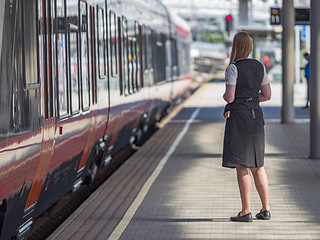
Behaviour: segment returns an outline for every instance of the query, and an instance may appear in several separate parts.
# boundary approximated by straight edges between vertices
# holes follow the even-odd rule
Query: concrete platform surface
[[[229,217],[237,214],[241,209],[241,205],[235,170],[221,167],[224,121],[222,114],[224,103],[221,96],[224,90],[223,83],[210,82],[205,84],[185,102],[181,111],[162,128],[81,206],[49,239],[120,239],[124,240],[191,239],[199,240],[210,239],[320,239],[320,160],[309,159],[309,110],[301,108],[304,104],[303,94],[295,98],[297,122],[293,124],[280,124],[280,85],[273,85],[273,100],[263,105],[266,122],[266,149],[265,166],[269,181],[270,202],[272,217],[270,221],[255,220],[251,223],[239,223],[229,221]],[[261,208],[259,197],[253,185],[251,199],[252,212],[254,216]]]

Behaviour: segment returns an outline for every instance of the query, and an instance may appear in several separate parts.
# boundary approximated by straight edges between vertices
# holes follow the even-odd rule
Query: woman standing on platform
[[[230,59],[230,63],[226,71],[226,90],[223,96],[224,100],[228,103],[225,108],[225,114],[226,121],[223,154],[223,167],[236,168],[238,182],[242,205],[242,210],[235,216],[230,218],[231,221],[244,222],[250,222],[253,220],[250,208],[250,197],[251,181],[250,170],[253,175],[256,188],[259,194],[262,204],[262,208],[260,212],[256,214],[257,219],[269,220],[271,216],[268,197],[268,182],[264,166],[264,152],[265,148],[264,125],[264,120],[262,110],[258,102],[268,101],[271,97],[271,90],[265,68],[259,61],[248,57],[252,51],[253,46],[250,36],[245,32],[239,32],[234,36]]]

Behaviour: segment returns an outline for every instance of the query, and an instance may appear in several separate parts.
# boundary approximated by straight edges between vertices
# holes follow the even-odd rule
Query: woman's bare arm
[[[261,102],[267,101],[271,99],[271,90],[270,83],[263,85],[260,87],[259,100]]]
[[[234,101],[235,95],[236,85],[226,85],[226,89],[224,95],[223,94],[223,99],[228,103],[232,103]]]

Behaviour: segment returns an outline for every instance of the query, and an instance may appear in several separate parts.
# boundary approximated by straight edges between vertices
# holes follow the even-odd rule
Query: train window
[[[172,39],[172,60],[173,72],[172,74],[174,78],[178,76],[178,63],[177,46],[176,39]]]
[[[96,21],[95,8],[91,6],[90,7],[90,22],[89,20],[90,26],[89,30],[90,36],[90,42],[89,42],[93,53],[97,52],[96,51]],[[96,62],[96,58],[91,56],[92,57],[90,62],[91,62],[92,66],[91,64],[91,86],[92,92],[91,90],[92,99],[91,97],[92,101],[93,104],[97,103],[97,83],[96,78],[97,73],[96,68],[97,67]],[[94,55],[96,54],[92,54],[90,55]]]
[[[139,27],[139,33],[138,37],[139,57],[139,71],[138,73],[140,77],[140,82],[139,80],[140,86],[142,89],[144,86],[144,77],[143,73],[144,69],[144,61],[145,63],[144,54],[144,50],[145,50],[143,46],[143,28],[140,24]]]
[[[40,63],[43,64],[43,78],[44,88],[45,110],[45,114],[46,120],[53,117],[53,80],[54,75],[53,70],[55,67],[54,59],[52,50],[53,48],[52,41],[54,37],[52,36],[53,28],[52,24],[46,24],[47,19],[53,19],[55,16],[55,7],[53,2],[48,2],[46,6],[38,1],[39,7],[39,19],[42,20],[39,33],[40,33],[39,44],[39,48],[43,55],[41,55],[41,59]],[[24,0],[24,4],[28,3]]]
[[[128,55],[129,57],[128,46],[128,26],[127,19],[123,17],[122,20],[122,24],[123,34],[122,38],[123,42],[123,72],[124,84],[125,94],[129,94],[130,92],[129,75],[128,76],[129,71],[128,70],[129,64],[129,60]]]
[[[136,21],[135,24],[135,40],[136,38],[135,45],[135,80],[136,89],[139,89],[141,87],[140,82],[141,78],[140,77],[140,26]]]
[[[23,18],[22,22],[23,24],[22,32],[23,30],[23,63],[24,81],[27,89],[29,88],[40,87],[38,76],[38,66],[37,43],[38,40],[37,37],[38,36],[37,32],[37,21],[36,23],[37,15],[37,5],[36,1],[23,1],[23,12],[22,10]]]
[[[162,78],[161,80],[162,61],[162,49],[163,47],[161,39],[160,38],[161,36],[158,32],[156,35],[156,43],[155,41],[156,47],[156,63],[155,67],[156,75],[156,82],[161,82]]]
[[[99,7],[98,10],[98,32],[97,30],[98,38],[98,58],[99,70],[99,74],[100,78],[106,76],[106,61],[105,63],[106,57],[105,52],[106,48],[105,43],[105,35],[106,37],[105,30],[104,11],[103,9]]]
[[[150,31],[150,30],[147,26],[144,33],[145,33],[144,41],[145,43],[145,49],[144,53],[145,57],[145,70],[149,70],[149,64],[151,64],[147,61],[149,61],[149,55],[148,51],[150,43],[150,37],[149,39]]]
[[[47,59],[46,55],[47,51],[46,52],[47,47],[45,45],[46,40],[45,39],[46,35],[45,14],[43,3],[39,0],[38,1],[38,19],[42,19],[39,22],[39,31],[38,46],[39,52],[38,50],[40,68],[41,72],[39,72],[39,78],[40,82],[42,82],[44,86],[44,97],[45,105],[44,103],[45,112],[44,114],[46,119],[50,118],[49,117],[49,99],[47,79],[46,73],[47,73],[46,61]]]
[[[123,95],[123,73],[122,62],[123,64],[122,55],[122,46],[121,37],[122,32],[121,25],[122,25],[121,21],[121,17],[117,17],[118,35],[117,37],[118,41],[118,62],[121,63],[119,67],[119,83],[120,95]]]
[[[146,26],[143,26],[142,29],[142,45],[141,43],[142,47],[142,69],[143,71],[147,70],[147,30]]]
[[[72,114],[74,114],[78,112],[80,108],[79,99],[79,89],[78,68],[78,28],[77,26],[70,23],[69,24],[69,39],[68,37],[69,43],[68,41],[69,47],[69,77],[71,93],[71,106]]]
[[[44,39],[44,31],[38,32],[39,23],[38,18],[41,13],[42,7],[37,0],[29,0],[28,2],[20,1],[16,2],[15,10],[12,14],[12,18],[6,19],[2,19],[6,29],[11,29],[6,35],[6,41],[2,41],[2,47],[3,55],[10,59],[2,62],[2,67],[10,71],[10,77],[5,81],[1,81],[0,86],[2,89],[1,101],[2,103],[0,108],[1,118],[0,131],[5,134],[9,132],[22,132],[38,128],[42,122],[41,109],[41,96],[39,80],[40,75],[38,66],[41,62],[38,59],[38,47],[45,46],[40,44],[40,40]],[[48,103],[45,107],[48,108]]]
[[[52,23],[50,25],[50,39],[49,43],[50,49],[53,51],[50,51],[50,59],[51,63],[50,74],[51,77],[49,79],[50,83],[50,109],[51,109],[50,113],[50,117],[51,119],[54,115],[54,89],[54,80],[56,76],[56,71],[55,73],[56,65],[56,45],[55,28],[56,10],[56,4],[55,0],[51,0],[50,3],[51,11],[49,11],[50,14],[49,19],[52,19]]]
[[[180,74],[184,74],[183,75],[187,74],[188,70],[188,65],[186,64],[190,64],[187,58],[189,51],[187,43],[183,43],[180,45],[182,45],[179,57],[179,63],[180,61],[179,68]]]
[[[165,81],[167,79],[166,72],[167,74],[166,67],[166,36],[165,34],[161,34],[161,39],[163,47],[162,48],[162,53],[161,51],[162,55],[161,54],[162,58],[162,64],[161,77],[161,81]]]
[[[79,56],[79,49],[78,45],[79,35],[79,30],[78,23],[79,25],[78,6],[78,1],[66,1],[68,10],[67,14],[68,26],[68,65],[68,80],[70,88],[69,92],[70,96],[71,104],[71,114],[75,114],[79,112],[80,108],[79,93],[80,95],[79,86],[79,62],[78,64]]]
[[[153,72],[154,84],[156,84],[157,80],[157,75],[158,63],[157,54],[158,54],[157,50],[156,41],[157,41],[156,36],[157,36],[155,31],[153,29],[151,32],[151,40],[152,56],[152,64]]]
[[[88,42],[89,44],[88,37],[88,16],[87,3],[80,1],[80,52],[81,56],[80,61],[81,59],[81,70],[82,102],[82,106],[83,110],[89,109],[90,101],[90,90],[89,69],[89,51]]]
[[[136,90],[138,88],[137,83],[137,76],[136,71],[137,73],[137,67],[136,63],[137,59],[137,51],[136,34],[136,24],[134,24],[134,32],[131,38],[130,37],[131,42],[131,46],[132,64],[132,82],[133,90]]]
[[[66,46],[65,15],[65,0],[56,0],[56,9],[57,20],[56,27],[57,33],[56,31],[57,51],[56,50],[57,58],[57,67],[56,71],[58,87],[57,89],[58,93],[57,92],[58,100],[59,118],[63,118],[69,113],[68,88],[67,79]]]
[[[165,81],[166,77],[166,67],[165,47],[165,35],[161,33],[161,34],[158,35],[158,46],[160,47],[159,50],[160,60],[159,58],[160,63],[159,80],[160,82]]]
[[[110,56],[111,64],[111,76],[115,77],[118,73],[117,62],[117,25],[116,16],[114,12],[110,11],[109,17],[110,41],[110,48],[111,52]]]
[[[167,38],[166,41],[165,48],[166,46],[166,51],[165,53],[166,57],[165,61],[166,59],[166,65],[165,63],[166,71],[166,78],[167,80],[171,80],[171,76],[172,72],[171,73],[172,61],[172,46],[171,39]]]
[[[153,69],[153,53],[154,37],[154,31],[152,31],[149,27],[148,32],[148,40],[147,53],[148,59],[147,57],[148,69]]]
[[[144,72],[147,68],[146,63],[147,65],[146,61],[147,57],[147,50],[146,52],[147,46],[147,29],[145,25],[143,25],[142,28],[142,39],[141,37],[142,45],[141,43],[142,51],[142,68]]]
[[[172,41],[172,64],[173,66],[177,66],[177,61],[178,63],[177,58],[177,46],[176,39],[172,39],[171,43]]]
[[[134,90],[134,82],[135,84],[134,75],[135,77],[134,70],[135,54],[134,47],[135,43],[135,38],[131,36],[129,36],[128,39],[128,50],[129,54],[128,58],[129,62],[128,71],[129,80],[130,88],[133,92]]]
[[[165,38],[163,34],[159,33],[158,33],[154,35],[155,43],[155,52],[156,54],[154,66],[155,74],[155,81],[157,82],[161,82],[165,80],[165,51],[164,53],[165,45]]]

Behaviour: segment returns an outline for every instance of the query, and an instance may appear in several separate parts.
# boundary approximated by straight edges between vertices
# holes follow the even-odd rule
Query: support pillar
[[[301,26],[295,26],[295,82],[296,86],[299,86],[301,78],[300,75],[300,34]]]
[[[311,0],[310,12],[311,18],[310,24],[311,26],[311,47],[310,70],[310,107],[311,105],[310,114],[310,158],[320,158],[320,96],[320,43],[319,39],[320,33],[320,0]]]
[[[4,15],[5,5],[5,1],[0,1],[0,16],[2,16],[2,18],[0,22],[0,56],[2,56],[1,54],[2,46],[3,30]]]
[[[239,0],[239,25],[243,26],[247,26],[249,21],[248,22],[249,18],[249,13],[248,4],[248,0]]]
[[[295,55],[294,51],[295,47],[294,42],[295,37],[294,34],[294,26],[295,16],[293,0],[283,0],[281,16],[283,30],[282,35],[282,81],[283,87],[282,94],[283,92],[282,103],[282,123],[294,123],[295,114],[293,102],[294,85],[295,73]]]

